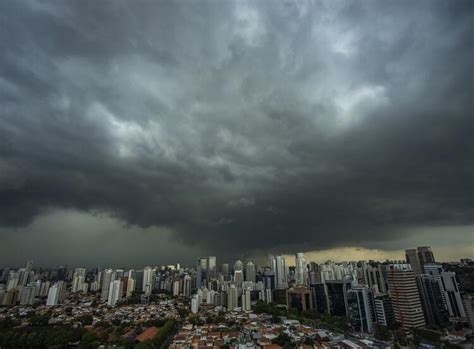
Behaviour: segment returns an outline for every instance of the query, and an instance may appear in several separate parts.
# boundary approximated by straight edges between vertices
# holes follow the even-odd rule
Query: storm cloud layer
[[[469,1],[366,1],[362,2],[334,1],[2,1],[0,11],[0,225],[17,235],[16,228],[25,227],[51,210],[75,210],[87,213],[105,212],[131,226],[166,228],[179,243],[236,255],[249,250],[316,249],[391,241],[401,228],[429,226],[460,226],[473,224],[473,160],[473,3]]]

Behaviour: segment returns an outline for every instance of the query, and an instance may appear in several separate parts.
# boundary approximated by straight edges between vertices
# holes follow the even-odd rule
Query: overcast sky
[[[343,256],[384,258],[403,255],[403,249],[422,244],[438,246],[440,258],[473,257],[474,215],[473,77],[474,45],[474,3],[470,1],[166,1],[4,1],[0,2],[0,265],[20,264],[29,257],[44,265],[67,264],[138,265],[179,262],[190,263],[201,254],[227,259],[304,251],[316,259]]]

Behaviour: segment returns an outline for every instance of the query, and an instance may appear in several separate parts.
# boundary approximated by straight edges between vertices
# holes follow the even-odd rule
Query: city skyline
[[[474,168],[472,63],[474,59],[473,1],[196,1],[171,1],[102,1],[6,1],[0,3],[0,237],[0,264],[19,265],[30,257],[42,265],[99,263],[103,265],[192,262],[196,255],[214,255],[230,259],[303,252],[313,258],[378,256],[381,260],[400,254],[406,246],[430,245],[447,261],[472,256],[474,225]]]
[[[269,256],[264,264],[238,260],[222,263],[214,256],[202,256],[194,259],[194,267],[177,264],[136,268],[91,268],[63,266],[43,269],[30,260],[19,268],[0,268],[0,342],[4,348],[31,347],[46,347],[55,340],[79,349],[92,342],[94,349],[105,343],[126,348],[154,348],[190,349],[200,343],[204,347],[245,347],[249,349],[299,347],[295,344],[341,344],[351,348],[370,347],[384,349],[396,347],[396,343],[436,343],[441,348],[443,343],[468,343],[474,326],[474,262],[470,257],[444,264],[430,246],[409,246],[405,251],[405,259],[381,262],[373,261],[358,261],[314,263],[302,252],[294,253],[293,263],[282,255]],[[61,330],[65,335],[56,337],[45,334]],[[14,331],[31,333],[27,335],[14,335]]]

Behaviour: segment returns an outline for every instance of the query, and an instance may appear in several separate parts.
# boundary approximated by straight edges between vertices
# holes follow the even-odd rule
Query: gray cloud
[[[411,227],[466,225],[473,224],[473,167],[472,76],[469,72],[473,56],[473,7],[471,1],[389,2],[288,1],[276,2],[123,2],[119,1],[13,2],[0,3],[0,187],[0,225],[13,228],[27,226],[51,209],[105,212],[130,225],[171,230],[176,242],[208,251],[225,249],[230,256],[252,250],[288,250],[296,246],[308,249],[379,243],[396,239],[398,232]]]

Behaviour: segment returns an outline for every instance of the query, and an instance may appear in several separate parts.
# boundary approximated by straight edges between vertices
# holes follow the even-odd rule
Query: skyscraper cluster
[[[375,323],[388,327],[398,323],[403,329],[418,328],[428,325],[442,326],[449,322],[473,321],[473,296],[462,292],[455,272],[446,270],[444,265],[435,261],[434,255],[428,246],[406,250],[406,261],[387,261],[382,263],[373,261],[344,262],[338,263],[330,261],[320,264],[307,261],[303,253],[295,253],[293,265],[289,266],[287,257],[280,255],[270,256],[264,265],[257,265],[251,260],[219,264],[215,256],[201,257],[196,260],[195,266],[186,268],[179,265],[147,266],[142,269],[78,268],[69,270],[66,265],[47,270],[34,270],[32,261],[28,261],[25,267],[15,270],[3,269],[0,275],[0,303],[4,305],[30,305],[40,301],[49,306],[60,305],[67,295],[95,294],[104,304],[113,307],[134,297],[146,305],[154,294],[165,292],[172,296],[188,300],[192,312],[196,313],[213,306],[228,311],[249,311],[257,302],[274,303],[294,309],[300,313],[309,310],[324,314],[347,317],[352,329],[358,332],[373,333]],[[467,265],[472,262],[465,259],[463,263]]]

